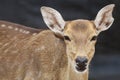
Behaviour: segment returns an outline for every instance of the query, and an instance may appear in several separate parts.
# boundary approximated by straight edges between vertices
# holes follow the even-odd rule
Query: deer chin
[[[85,73],[88,69],[88,67],[87,66],[83,67],[75,66],[74,69],[76,73]]]
[[[86,65],[84,66],[77,66],[76,64],[75,69],[79,72],[83,72],[87,69]]]

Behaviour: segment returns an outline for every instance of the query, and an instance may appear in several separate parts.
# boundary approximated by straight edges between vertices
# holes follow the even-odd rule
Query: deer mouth
[[[86,70],[87,68],[87,64],[76,64],[76,67],[75,67],[78,72],[82,72]]]

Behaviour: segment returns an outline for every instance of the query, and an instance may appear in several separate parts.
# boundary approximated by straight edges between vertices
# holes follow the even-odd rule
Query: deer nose
[[[84,64],[88,62],[88,59],[86,57],[82,57],[78,56],[75,61],[76,61],[77,64]]]
[[[76,70],[79,71],[84,71],[86,68],[87,64],[85,64],[89,61],[88,60],[86,57],[82,57],[78,56],[75,61],[76,63]]]

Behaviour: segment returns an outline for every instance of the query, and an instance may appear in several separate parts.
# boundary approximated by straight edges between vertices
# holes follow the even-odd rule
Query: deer
[[[110,28],[110,27],[114,21],[114,18],[112,17],[112,13],[115,6],[114,4],[109,4],[101,9],[98,13],[95,19],[96,20],[91,20],[79,19],[68,21],[64,20],[59,12],[52,8],[44,6],[40,8],[42,15],[43,19],[46,24],[50,30],[37,29],[28,27],[10,22],[0,20],[0,80],[88,80],[89,72],[89,65],[94,55],[95,49],[95,45],[97,41],[97,37],[100,33],[101,32],[106,30]]]

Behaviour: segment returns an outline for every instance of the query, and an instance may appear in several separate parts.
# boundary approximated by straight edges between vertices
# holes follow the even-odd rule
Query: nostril
[[[75,63],[81,63],[79,64],[83,63],[87,63],[88,61],[89,60],[85,57],[82,57],[78,56],[75,61],[77,62]]]
[[[87,63],[88,61],[88,59],[86,57],[83,62],[83,63]]]
[[[80,59],[76,58],[75,62],[76,60],[76,63],[78,63],[80,62]]]

